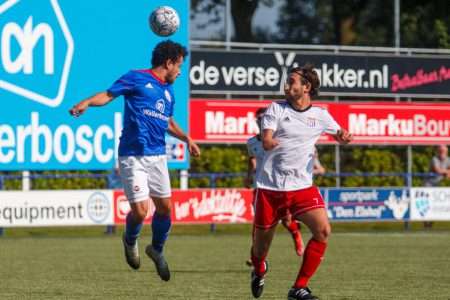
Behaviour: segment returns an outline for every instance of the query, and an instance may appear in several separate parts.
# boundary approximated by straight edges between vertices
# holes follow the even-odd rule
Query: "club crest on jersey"
[[[155,107],[159,112],[164,113],[165,109],[165,103],[163,99],[159,99],[159,101],[158,99],[155,105]]]
[[[317,119],[313,118],[307,118],[307,122],[306,120],[307,126],[312,128],[316,127],[317,121]]]
[[[164,93],[165,97],[169,103],[170,102],[172,101],[170,93],[169,94],[168,90],[165,90]]]
[[[153,87],[151,83],[150,82],[146,84],[145,87],[149,89],[153,89]]]

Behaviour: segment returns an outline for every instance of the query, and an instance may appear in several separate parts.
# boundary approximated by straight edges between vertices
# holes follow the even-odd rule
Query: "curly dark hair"
[[[163,65],[168,59],[174,62],[181,56],[184,58],[188,56],[188,52],[186,48],[180,44],[170,40],[166,40],[157,44],[154,49],[152,55],[151,63],[153,68]]]
[[[310,95],[314,96],[318,95],[318,91],[320,87],[320,82],[319,77],[312,64],[308,63],[301,67],[297,67],[290,69],[289,74],[294,73],[300,74],[301,78],[302,84],[308,84],[308,82],[311,86]]]
[[[268,107],[261,107],[257,109],[255,114],[258,115],[264,114],[266,112],[267,108]]]

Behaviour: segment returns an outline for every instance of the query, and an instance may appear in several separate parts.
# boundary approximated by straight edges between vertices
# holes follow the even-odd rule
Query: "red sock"
[[[294,221],[291,221],[289,225],[288,227],[287,225],[287,228],[291,234],[295,234],[299,229],[298,223]]]
[[[308,243],[306,248],[304,254],[303,262],[295,283],[293,287],[298,288],[306,287],[310,278],[311,278],[316,271],[322,260],[326,249],[327,245],[326,243],[317,241],[312,238]]]
[[[251,258],[255,273],[259,276],[263,276],[265,274],[266,270],[265,260],[265,256],[260,258],[257,258],[253,253],[253,251],[252,250],[251,257]]]

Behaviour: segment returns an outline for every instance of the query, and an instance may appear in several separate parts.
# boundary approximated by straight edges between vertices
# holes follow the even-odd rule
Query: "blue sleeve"
[[[169,91],[171,95],[172,100],[171,102],[171,106],[170,117],[173,117],[175,106],[176,101],[174,93],[173,88],[170,88]]]
[[[129,72],[122,76],[112,84],[112,86],[106,91],[109,93],[114,97],[118,97],[118,96],[130,94],[133,90],[136,84],[133,71],[129,71]]]

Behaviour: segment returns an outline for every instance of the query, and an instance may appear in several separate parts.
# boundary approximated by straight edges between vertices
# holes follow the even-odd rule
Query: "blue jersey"
[[[172,85],[161,81],[149,70],[131,70],[120,78],[107,90],[113,97],[124,96],[124,115],[123,128],[119,145],[119,156],[145,156],[166,154],[165,135],[170,117],[172,118],[175,101]]]

